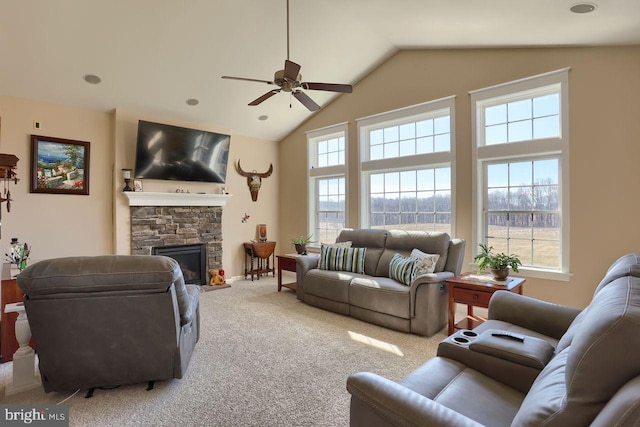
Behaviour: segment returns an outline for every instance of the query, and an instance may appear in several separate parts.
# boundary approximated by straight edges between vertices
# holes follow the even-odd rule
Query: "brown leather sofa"
[[[438,332],[447,324],[448,302],[448,287],[445,280],[460,273],[464,256],[465,241],[461,239],[451,239],[448,233],[417,231],[369,229],[343,229],[335,242],[350,242],[353,248],[366,248],[364,259],[364,273],[323,270],[318,268],[319,255],[315,254],[297,257],[297,298],[311,305],[353,317],[388,328],[421,335],[430,336]],[[417,276],[408,286],[389,277],[389,263],[396,253],[408,257],[414,248],[426,253],[439,255],[434,272]]]
[[[39,369],[45,391],[71,391],[183,377],[199,336],[199,285],[185,285],[181,269],[175,260],[162,256],[113,256],[59,258],[42,261],[30,266],[19,274],[17,282],[24,294],[25,307],[39,359]]]
[[[489,320],[472,331],[458,331],[440,344],[437,355],[398,383],[371,373],[361,372],[348,377],[347,388],[351,394],[351,426],[560,426],[564,427],[581,426],[640,426],[640,267],[640,254],[628,254],[614,262],[596,289],[591,303],[582,311],[536,300],[505,291],[496,292],[490,301]]]

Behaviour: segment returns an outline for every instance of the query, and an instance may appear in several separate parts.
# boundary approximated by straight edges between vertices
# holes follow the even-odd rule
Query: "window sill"
[[[519,277],[540,279],[567,282],[571,279],[572,273],[563,272],[554,270],[547,270],[541,269],[520,267],[518,273],[511,272],[509,273]],[[470,266],[474,272],[476,269],[476,265],[472,263]]]

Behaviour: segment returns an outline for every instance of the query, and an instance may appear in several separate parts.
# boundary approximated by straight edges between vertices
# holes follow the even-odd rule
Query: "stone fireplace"
[[[204,245],[204,249],[206,264],[206,271],[223,268],[222,263],[222,211],[229,195],[207,194],[160,193],[138,192],[124,192],[129,199],[131,219],[131,231],[130,236],[131,254],[142,255],[152,255],[158,248],[185,245]],[[207,279],[205,274],[205,285]]]

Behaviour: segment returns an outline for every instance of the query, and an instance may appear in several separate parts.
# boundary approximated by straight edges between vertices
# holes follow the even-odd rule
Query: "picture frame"
[[[142,180],[134,180],[134,184],[133,189],[134,192],[143,192],[143,184]]]
[[[267,225],[265,224],[258,224],[257,229],[258,238],[260,242],[266,242],[267,240]]]
[[[90,161],[90,142],[80,141],[37,135],[31,135],[31,177],[30,193],[64,194],[89,195]]]

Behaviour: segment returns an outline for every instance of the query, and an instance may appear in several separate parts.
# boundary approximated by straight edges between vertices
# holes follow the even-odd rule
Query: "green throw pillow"
[[[364,259],[366,251],[366,248],[361,248],[343,247],[332,245],[321,245],[321,253],[318,266],[318,269],[338,271],[345,271],[363,274],[364,272]]]
[[[403,256],[403,255],[396,253],[392,258],[389,264],[389,277],[406,285],[410,285],[414,277],[414,272],[417,260],[417,258]]]

